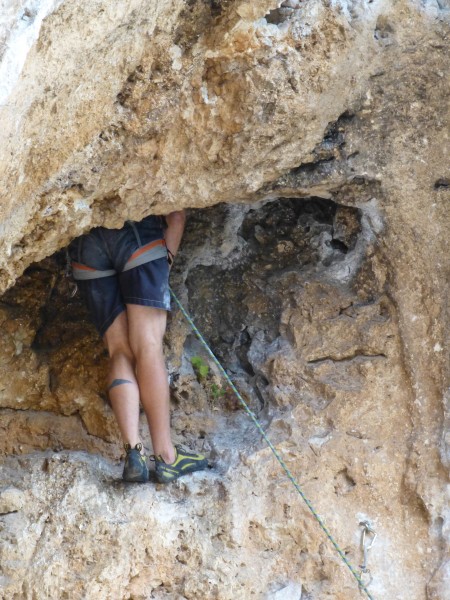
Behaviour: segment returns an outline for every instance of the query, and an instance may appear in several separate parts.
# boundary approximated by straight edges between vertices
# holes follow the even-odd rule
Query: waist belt
[[[160,239],[149,243],[141,247],[131,255],[121,272],[127,271],[144,264],[160,258],[167,258],[167,251],[164,239]],[[102,270],[96,269],[80,263],[71,262],[73,278],[76,280],[91,280],[116,275],[117,271],[114,269]]]

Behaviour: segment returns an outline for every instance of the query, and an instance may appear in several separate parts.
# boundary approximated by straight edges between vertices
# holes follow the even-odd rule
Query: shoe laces
[[[131,452],[132,449],[138,450],[142,455],[142,451],[143,447],[142,443],[137,443],[135,447],[133,449],[129,443],[125,443],[124,446],[124,448],[127,454]]]

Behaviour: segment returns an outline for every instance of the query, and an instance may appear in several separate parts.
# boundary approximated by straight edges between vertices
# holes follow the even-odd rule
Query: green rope
[[[322,519],[317,513],[309,500],[305,495],[300,486],[290,471],[279,453],[276,449],[263,429],[256,416],[247,404],[228,375],[189,315],[171,288],[170,289],[171,294],[179,308],[194,332],[232,389],[245,411],[249,416],[278,461],[287,476],[295,488],[302,498],[320,527],[358,583],[359,587],[367,596],[371,600],[375,600],[368,590],[358,573],[346,557],[344,553],[335,541],[325,525]]]

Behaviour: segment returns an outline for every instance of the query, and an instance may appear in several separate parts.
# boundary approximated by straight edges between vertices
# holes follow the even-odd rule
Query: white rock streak
[[[0,105],[5,104],[19,78],[30,50],[38,37],[43,20],[61,4],[63,0],[30,0],[18,3],[13,0],[3,0],[0,5],[0,39],[1,43],[0,52]]]

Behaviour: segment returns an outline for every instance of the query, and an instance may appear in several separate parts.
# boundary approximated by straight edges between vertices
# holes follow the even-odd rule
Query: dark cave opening
[[[192,212],[183,250],[183,260],[189,261],[196,239],[204,239],[218,247],[223,243],[220,233],[216,238],[214,233],[229,229],[232,221],[236,237],[234,249],[225,257],[213,252],[184,273],[184,281],[189,297],[189,310],[218,357],[232,376],[243,378],[255,393],[253,407],[258,411],[268,402],[263,392],[268,383],[265,375],[253,363],[251,355],[257,345],[271,346],[279,337],[281,314],[295,288],[303,278],[325,276],[329,267],[345,260],[347,255],[354,249],[361,231],[361,215],[358,209],[337,205],[334,201],[321,198],[282,198],[256,206],[221,205],[198,211]]]
[[[361,232],[361,214],[358,209],[336,204],[331,199],[311,198],[281,198],[249,205],[226,204],[198,210],[190,209],[184,240],[172,273],[172,286],[176,292],[188,298],[187,308],[229,374],[240,381],[250,405],[257,411],[263,410],[270,401],[266,393],[270,383],[267,373],[260,369],[254,356],[277,341],[281,336],[280,318],[284,308],[295,301],[296,289],[304,279],[326,277],[329,269],[345,261],[355,248]],[[65,415],[79,415],[89,434],[107,439],[112,437],[105,430],[102,413],[106,398],[107,353],[92,324],[79,294],[73,295],[73,282],[66,276],[66,251],[62,250],[36,264],[31,265],[17,283],[0,298],[0,307],[12,324],[4,331],[5,345],[18,335],[27,340],[14,368],[23,368],[25,362],[32,362],[48,374],[37,383],[29,382],[34,388],[22,408]],[[198,400],[199,384],[190,361],[200,350],[190,333],[184,333],[184,369],[180,375],[179,367],[170,367],[173,405],[180,411],[204,410],[205,404]],[[214,379],[201,382],[215,410],[234,412],[239,408],[226,386]],[[175,311],[170,321],[167,339],[168,356],[172,357],[173,345],[179,345],[180,321]],[[13,387],[3,392],[1,407],[7,409],[15,409],[17,392]],[[97,398],[95,421],[91,419],[89,401],[85,398]],[[83,388],[81,401],[79,387]]]

